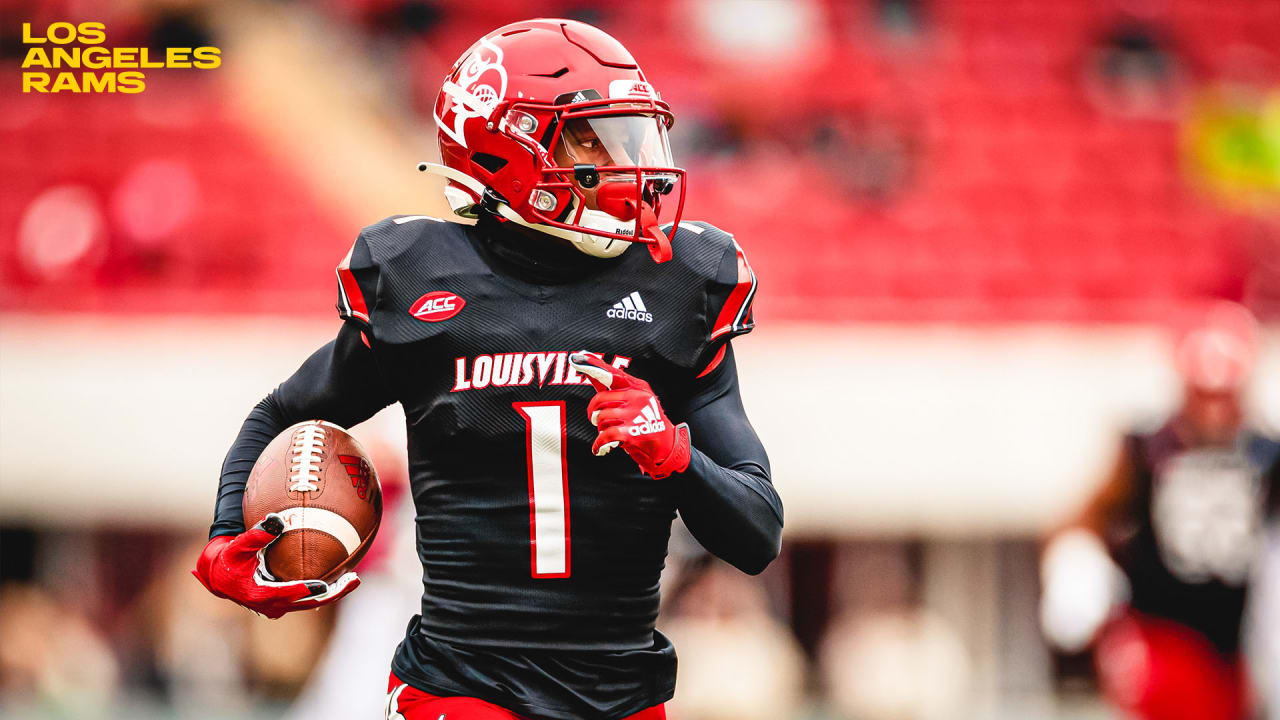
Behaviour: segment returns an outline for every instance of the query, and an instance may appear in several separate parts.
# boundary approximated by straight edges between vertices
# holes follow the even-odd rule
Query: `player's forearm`
[[[215,510],[214,521],[210,530],[210,537],[239,534],[245,530],[242,513],[242,499],[246,482],[256,460],[273,438],[289,426],[288,420],[283,417],[273,394],[266,397],[252,410],[244,422],[223,463]]]
[[[691,400],[686,416],[691,432],[692,457],[688,469],[673,478],[681,487],[678,503],[681,516],[695,537],[713,554],[747,573],[759,574],[780,552],[783,511],[781,500],[771,481],[767,454],[747,416],[741,400],[733,348],[729,346],[720,367],[706,378],[704,386]]]
[[[687,470],[672,479],[680,485],[679,509],[684,522],[698,541],[710,552],[748,574],[759,574],[780,552],[783,521],[781,500],[769,479],[766,467],[751,461],[744,461],[731,468],[721,466],[695,447]]]
[[[241,503],[245,484],[257,458],[274,437],[295,423],[311,419],[324,419],[344,427],[350,427],[367,419],[394,400],[380,382],[377,367],[370,349],[362,342],[359,328],[349,323],[343,326],[335,339],[312,354],[293,375],[257,405],[246,419],[224,461],[210,536],[236,534],[244,531]]]

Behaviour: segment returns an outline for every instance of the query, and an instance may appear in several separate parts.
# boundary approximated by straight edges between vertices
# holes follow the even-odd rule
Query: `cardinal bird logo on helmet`
[[[456,70],[457,82],[446,80],[441,92],[442,96],[448,96],[453,102],[443,115],[438,118],[439,129],[465,148],[468,144],[463,130],[464,122],[472,118],[487,118],[505,95],[507,88],[507,73],[502,64],[503,50],[483,37],[465,62]]]

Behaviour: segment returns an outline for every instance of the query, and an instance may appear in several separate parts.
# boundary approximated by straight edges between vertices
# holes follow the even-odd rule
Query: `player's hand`
[[[278,618],[289,612],[315,608],[337,600],[356,588],[360,581],[354,572],[346,573],[330,584],[322,580],[276,581],[267,569],[264,549],[283,532],[283,520],[273,512],[252,528],[236,536],[219,536],[211,539],[200,556],[193,574],[210,592],[272,619]]]
[[[591,450],[597,455],[603,455],[619,445],[637,463],[642,471],[656,479],[663,479],[688,467],[691,457],[689,432],[686,424],[675,425],[668,418],[648,383],[605,363],[598,357],[583,351],[569,355],[574,369],[588,378],[597,392],[587,406],[589,420],[600,430]]]

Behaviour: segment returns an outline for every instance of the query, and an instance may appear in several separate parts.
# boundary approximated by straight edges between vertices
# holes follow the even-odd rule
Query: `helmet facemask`
[[[637,237],[648,244],[653,257],[660,262],[670,256],[669,241],[658,225],[663,201],[679,187],[680,193],[675,196],[677,219],[683,203],[683,171],[673,165],[667,135],[667,117],[629,105],[610,105],[563,112],[549,140],[542,182],[533,191],[530,204],[538,224],[583,233],[574,244],[588,254],[609,258],[620,253]]]

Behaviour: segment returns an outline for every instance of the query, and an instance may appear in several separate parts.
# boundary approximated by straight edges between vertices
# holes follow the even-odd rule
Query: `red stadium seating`
[[[1235,217],[1189,180],[1180,149],[1180,108],[1162,117],[1127,117],[1102,110],[1084,87],[1091,47],[1119,21],[1121,3],[1081,1],[926,3],[921,31],[910,41],[893,40],[875,29],[871,3],[819,3],[829,37],[817,62],[786,77],[704,54],[684,2],[620,3],[598,12],[598,22],[627,41],[681,117],[675,129],[732,126],[736,153],[685,151],[692,178],[688,216],[719,223],[738,235],[764,284],[757,308],[760,317],[807,320],[1148,320],[1172,306],[1206,297],[1240,297],[1257,263]],[[296,311],[329,302],[331,269],[355,228],[337,227],[286,164],[217,112],[217,88],[194,80],[140,95],[49,98],[39,116],[1,131],[5,208],[0,214],[0,250],[4,255],[0,308],[153,311]],[[88,276],[41,278],[23,270],[17,236],[23,208],[44,189],[67,182],[89,186],[105,206],[132,166],[152,158],[172,158],[189,168],[199,188],[199,205],[180,231],[141,250],[124,237],[109,210],[105,254]],[[1272,29],[1280,26],[1280,4],[1189,1],[1171,4],[1143,22],[1160,31],[1184,69],[1183,97],[1214,81],[1232,46],[1274,47]],[[403,51],[419,70],[411,85],[430,94],[448,62],[463,39],[522,14],[522,4],[459,4]],[[821,124],[855,122],[844,134],[853,151],[814,146],[810,139]],[[901,173],[870,193],[858,172],[884,170]],[[341,17],[359,16],[369,3],[349,2]],[[648,18],[652,32],[626,34],[640,18]]]

